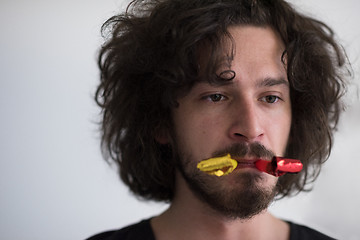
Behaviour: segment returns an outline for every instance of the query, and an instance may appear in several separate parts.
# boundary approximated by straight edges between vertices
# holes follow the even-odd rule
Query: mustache
[[[212,154],[212,157],[220,157],[229,154],[233,157],[237,158],[252,157],[269,160],[273,158],[275,155],[272,151],[268,149],[263,145],[259,142],[249,143],[243,142],[245,143],[237,143],[223,149],[217,151]]]

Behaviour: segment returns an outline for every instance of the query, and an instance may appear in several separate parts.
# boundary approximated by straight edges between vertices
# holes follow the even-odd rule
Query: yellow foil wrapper
[[[222,176],[226,175],[232,172],[237,166],[237,161],[231,158],[230,154],[225,155],[227,156],[213,158],[207,159],[202,161],[198,163],[197,168],[202,171],[211,175],[215,175],[219,177]]]

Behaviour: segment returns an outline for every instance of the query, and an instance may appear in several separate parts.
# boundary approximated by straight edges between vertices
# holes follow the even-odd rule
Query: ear
[[[155,135],[154,137],[156,141],[160,144],[165,145],[170,143],[170,138],[168,132],[168,131],[163,128],[159,128],[155,131]]]

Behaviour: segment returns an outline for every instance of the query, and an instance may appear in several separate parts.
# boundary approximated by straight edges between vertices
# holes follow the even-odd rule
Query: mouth
[[[247,168],[255,168],[255,164],[254,161],[244,160],[240,161],[238,161],[238,164],[236,169]]]
[[[260,158],[244,159],[236,159],[235,157],[235,161],[236,160],[238,164],[235,170],[237,169],[241,169],[248,168],[257,169],[255,162],[256,162],[261,159]]]
[[[247,169],[251,169],[258,170],[256,162],[257,163],[260,159],[252,157],[236,157],[232,158],[230,154],[228,154],[224,156],[207,159],[201,161],[197,164],[197,168],[201,171],[202,171],[211,175],[215,175],[219,177],[225,175],[229,174],[235,170]],[[261,160],[264,161],[266,160]]]
[[[250,169],[254,169],[261,172],[264,172],[277,177],[284,175],[286,173],[297,173],[302,170],[303,166],[300,160],[294,159],[290,159],[282,157],[274,157],[270,160],[263,159],[257,158],[232,158],[230,154],[225,155],[227,156],[218,157],[207,159],[201,161],[197,164],[197,168],[201,171],[205,172],[211,175],[215,175],[219,177],[225,175],[230,174],[233,170]]]

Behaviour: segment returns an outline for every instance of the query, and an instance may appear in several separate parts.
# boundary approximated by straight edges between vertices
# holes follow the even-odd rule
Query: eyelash
[[[222,94],[218,93],[214,93],[216,94],[212,94],[204,96],[202,99],[207,100],[213,103],[215,103],[226,100],[228,98]],[[274,104],[278,102],[280,101],[278,100],[282,100],[279,96],[273,95],[267,95],[265,96],[260,98],[259,100],[268,104]],[[268,98],[276,98],[272,100],[271,100]]]
[[[279,100],[283,100],[281,98],[275,95],[269,95],[265,96],[261,98],[260,99],[260,100],[269,104],[274,104],[278,102]],[[276,99],[273,101],[267,101],[269,97],[274,98]]]
[[[203,99],[208,100],[214,103],[222,101],[227,99],[227,97],[219,93],[214,93],[216,94],[212,94],[204,96]],[[213,98],[213,97],[219,98],[221,98],[216,100],[214,99]]]

